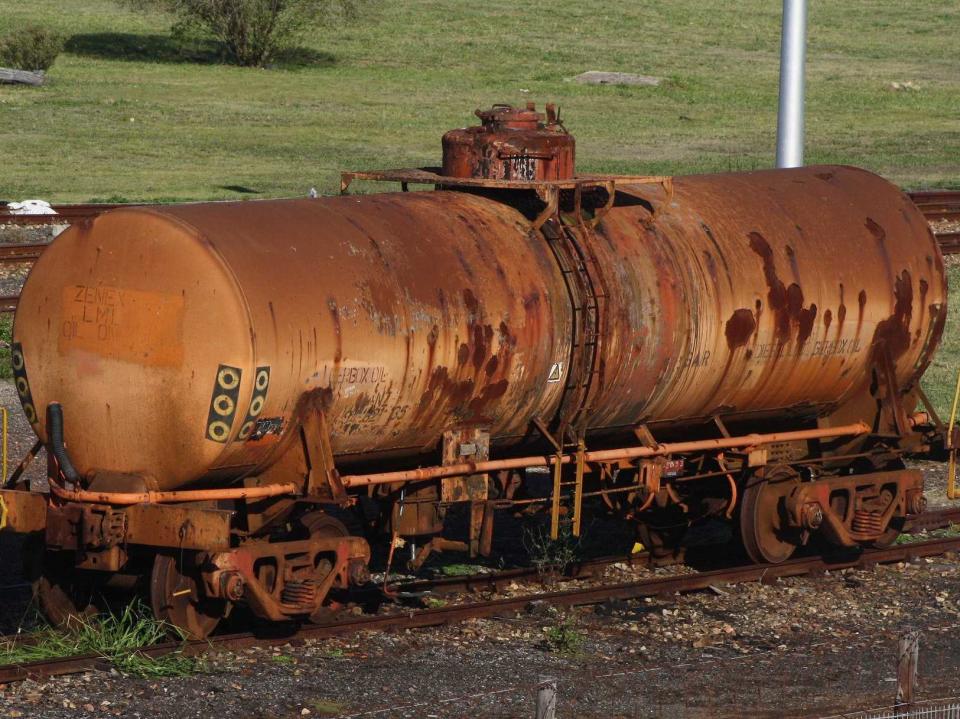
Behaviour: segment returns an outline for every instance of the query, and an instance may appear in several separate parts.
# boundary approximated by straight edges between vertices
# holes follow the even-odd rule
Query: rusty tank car
[[[343,173],[341,197],[143,207],[111,211],[66,230],[36,263],[22,292],[14,327],[13,370],[23,409],[48,454],[49,490],[29,491],[18,468],[2,492],[6,530],[28,535],[29,568],[43,609],[56,622],[89,610],[98,594],[148,584],[154,613],[194,636],[204,636],[237,604],[270,621],[317,618],[345,601],[351,587],[368,582],[371,545],[398,547],[405,536],[418,539],[414,567],[444,548],[489,555],[497,509],[516,505],[541,512],[551,534],[580,533],[585,509],[608,511],[631,523],[656,560],[676,558],[688,527],[719,519],[736,525],[750,558],[780,562],[816,537],[846,548],[893,542],[908,517],[924,509],[922,477],[902,459],[942,449],[945,431],[918,382],[938,345],[947,313],[943,260],[923,216],[900,190],[870,171],[837,166],[679,177],[586,176],[573,174],[574,143],[555,113],[499,106],[479,114],[483,125],[446,134],[443,168]],[[401,192],[347,195],[356,180],[399,183]],[[448,508],[460,502],[468,519],[458,537],[448,525]]]

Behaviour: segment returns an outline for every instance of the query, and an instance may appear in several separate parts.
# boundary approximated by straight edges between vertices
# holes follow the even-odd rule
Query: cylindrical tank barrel
[[[900,390],[909,389],[925,368],[939,342],[946,315],[946,280],[940,251],[924,217],[902,191],[879,176],[857,168],[832,166],[675,178],[672,188],[646,185],[619,188],[623,198],[597,227],[596,253],[609,278],[610,340],[604,353],[603,388],[594,405],[591,425],[609,427],[653,420],[707,418],[760,410],[822,413],[839,406],[870,385],[880,352],[889,352]]]
[[[325,410],[337,460],[419,454],[435,447],[445,429],[483,425],[497,444],[520,441],[536,416],[549,422],[561,406],[573,344],[575,318],[567,284],[547,241],[519,212],[496,200],[459,192],[430,192],[298,200],[201,204],[115,211],[67,230],[37,262],[23,290],[14,330],[14,363],[26,407],[63,406],[67,446],[78,470],[142,474],[156,490],[184,486],[202,477],[233,477],[261,470],[277,459],[280,443],[308,410]],[[619,185],[614,206],[581,241],[590,242],[605,283],[603,336],[588,424],[594,434],[649,422],[781,411],[824,415],[865,390],[880,349],[888,355],[902,389],[914,382],[935,349],[944,321],[946,288],[941,257],[921,214],[899,190],[875,175],[851,168],[817,168],[678,178],[670,185]],[[33,411],[34,428],[44,437],[43,412]]]
[[[40,258],[24,288],[14,331],[22,348],[33,403],[40,407],[55,399],[63,404],[68,448],[79,471],[147,472],[160,489],[176,488],[210,472],[234,474],[271,461],[282,436],[297,424],[298,414],[315,407],[327,411],[335,454],[422,452],[451,424],[484,424],[500,436],[523,435],[533,416],[553,414],[563,386],[545,383],[552,364],[569,351],[570,321],[565,286],[550,254],[519,213],[496,203],[463,193],[398,193],[361,197],[191,205],[116,211],[66,231]]]

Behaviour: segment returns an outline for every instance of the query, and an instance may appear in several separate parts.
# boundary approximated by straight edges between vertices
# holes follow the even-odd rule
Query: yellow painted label
[[[180,294],[148,292],[108,286],[93,286],[75,285],[65,287],[62,294],[62,316],[58,347],[61,353],[73,350],[88,351],[107,358],[151,366],[176,366],[183,362],[183,324],[184,300]]]

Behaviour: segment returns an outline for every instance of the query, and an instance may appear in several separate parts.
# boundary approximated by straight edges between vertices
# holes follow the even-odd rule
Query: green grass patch
[[[172,627],[155,619],[141,602],[132,602],[119,614],[104,613],[83,621],[77,621],[65,629],[48,627],[40,629],[30,635],[32,641],[27,644],[9,642],[0,644],[0,664],[20,664],[56,658],[91,654],[100,656],[122,673],[144,678],[187,676],[206,670],[203,658],[189,657],[178,651],[154,658],[140,651],[143,647],[167,641]]]
[[[322,699],[312,701],[309,704],[314,714],[321,716],[336,716],[345,712],[348,708],[347,704],[330,700]]]
[[[569,656],[580,654],[585,638],[584,633],[577,628],[575,618],[567,617],[555,625],[547,628],[544,633],[547,647],[550,651]]]
[[[490,569],[481,565],[462,563],[453,563],[443,565],[437,568],[443,575],[450,576],[465,576],[483,573],[491,571]]]
[[[895,541],[896,544],[907,544],[928,541],[935,539],[948,539],[960,536],[960,524],[952,524],[948,527],[914,534],[900,534]]]
[[[171,37],[169,17],[132,10],[111,0],[75,0],[67,13],[59,0],[35,0],[28,3],[8,3],[0,17],[0,34],[28,25],[41,25],[66,36],[66,49],[49,71],[49,84],[40,88],[0,86],[0,122],[6,142],[0,198],[39,197],[60,202],[115,198],[150,201],[304,195],[311,186],[335,193],[339,170],[422,165],[438,161],[442,131],[474,122],[473,109],[496,102],[557,101],[577,143],[581,171],[681,173],[769,167],[774,161],[781,5],[764,0],[604,3],[597,0],[555,0],[546,13],[539,4],[508,1],[421,0],[380,4],[356,21],[318,30],[305,39],[304,63],[267,70],[234,67],[218,61],[216,48],[202,44],[184,49]],[[857,164],[882,173],[900,184],[960,186],[960,133],[956,132],[960,78],[960,61],[948,33],[960,23],[960,6],[930,0],[902,3],[854,0],[811,4],[807,77],[807,161]],[[627,71],[664,77],[661,87],[583,86],[569,80],[587,70]],[[896,91],[892,83],[911,82],[916,89]]]
[[[941,343],[930,365],[924,374],[921,385],[943,422],[948,421],[957,379],[957,374],[960,369],[960,305],[957,301],[951,300],[948,304],[948,315]],[[948,284],[953,293],[960,293],[960,264],[953,264],[947,268]]]

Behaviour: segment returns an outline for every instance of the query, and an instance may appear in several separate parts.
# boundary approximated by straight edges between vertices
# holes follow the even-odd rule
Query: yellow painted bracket
[[[8,514],[8,509],[5,501],[2,495],[0,495],[0,530],[6,529]]]
[[[2,479],[0,479],[0,486],[5,486],[7,478],[8,464],[8,411],[5,407],[0,407],[0,411],[2,411]],[[4,528],[0,525],[0,529]]]
[[[555,457],[553,469],[553,490],[551,512],[551,521],[550,538],[555,541],[559,536],[560,502],[561,498],[562,462],[562,452],[558,451]]]
[[[948,451],[948,472],[947,495],[948,499],[958,499],[958,494],[956,488],[957,454],[958,448],[953,446],[953,438],[954,428],[957,416],[958,404],[960,400],[960,370],[958,370],[957,379],[948,428],[946,443]]]

